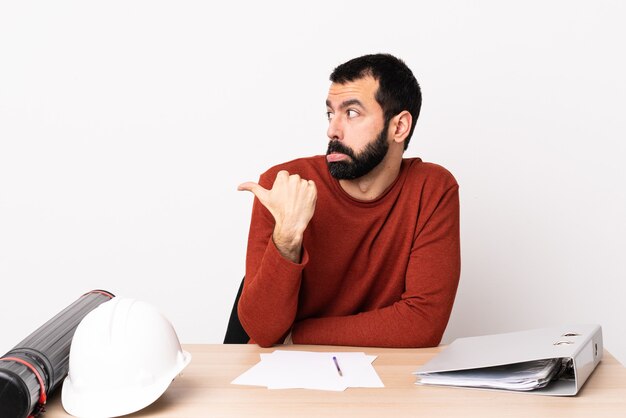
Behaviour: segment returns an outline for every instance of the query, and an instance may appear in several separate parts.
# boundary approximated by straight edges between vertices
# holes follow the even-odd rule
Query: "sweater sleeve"
[[[418,223],[407,268],[405,280],[405,289],[400,300],[388,306],[350,316],[309,318],[294,324],[292,331],[293,342],[300,344],[316,344],[391,347],[425,347],[439,345],[452,309],[460,274],[459,202],[458,187],[456,183],[437,198],[431,208],[425,211],[425,221]]]
[[[241,324],[253,342],[265,347],[282,342],[291,329],[297,310],[302,271],[308,260],[308,254],[304,248],[301,263],[294,263],[284,258],[279,252],[272,239],[275,222],[268,210],[255,197],[252,212],[246,260],[246,276],[244,282],[244,286],[238,305],[238,313]],[[259,182],[263,187],[272,187],[263,177]]]

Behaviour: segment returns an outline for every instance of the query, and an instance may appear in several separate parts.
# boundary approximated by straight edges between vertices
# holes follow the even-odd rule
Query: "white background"
[[[4,352],[89,289],[100,288],[153,303],[172,321],[183,343],[221,343],[234,296],[244,271],[245,250],[252,196],[235,190],[239,183],[254,179],[272,164],[326,151],[325,101],[330,70],[346,60],[365,53],[390,52],[404,59],[423,85],[423,110],[407,154],[447,166],[461,184],[463,276],[444,343],[457,337],[573,323],[598,323],[603,326],[606,348],[626,363],[625,251],[626,65],[624,50],[626,3],[618,1],[314,1],[301,6],[300,2],[78,1],[5,1],[0,4],[0,310],[0,351]]]

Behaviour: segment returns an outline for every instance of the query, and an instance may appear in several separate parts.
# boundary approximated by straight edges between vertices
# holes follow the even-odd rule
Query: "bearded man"
[[[460,274],[459,205],[458,183],[444,167],[414,158],[403,158],[421,109],[421,92],[417,80],[403,61],[388,54],[375,54],[355,58],[337,67],[330,76],[331,83],[326,101],[329,143],[326,155],[298,159],[273,167],[260,176],[258,183],[245,182],[238,188],[255,194],[248,242],[244,285],[238,304],[239,319],[252,343],[265,347],[281,343],[392,347],[425,347],[438,345],[447,325],[454,301]]]

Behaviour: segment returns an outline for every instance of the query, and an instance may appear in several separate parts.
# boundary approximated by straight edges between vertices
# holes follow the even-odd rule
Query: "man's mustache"
[[[348,156],[354,160],[356,156],[352,150],[352,149],[344,145],[344,144],[337,140],[331,140],[328,145],[327,154],[327,155],[333,153],[339,153],[344,154]]]

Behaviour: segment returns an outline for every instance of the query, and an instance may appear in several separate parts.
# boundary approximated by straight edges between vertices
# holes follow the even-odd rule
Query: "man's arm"
[[[445,330],[452,308],[457,288],[460,271],[459,209],[458,188],[455,183],[442,197],[426,223],[416,234],[411,251],[405,282],[405,290],[400,301],[386,307],[349,316],[317,318],[307,319],[293,324],[292,341],[299,344],[315,344],[392,347],[425,347],[438,345]]]
[[[238,314],[244,328],[253,341],[262,346],[268,346],[280,342],[289,331],[295,318],[302,270],[307,261],[307,256],[302,247],[303,233],[314,213],[317,194],[315,184],[311,181],[302,179],[297,175],[290,175],[285,171],[279,171],[270,190],[258,184],[250,182],[240,185],[238,189],[252,192],[256,195],[251,221],[246,264],[246,277],[242,294],[239,303]]]

